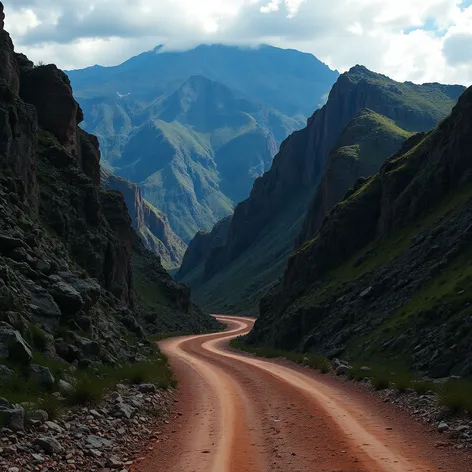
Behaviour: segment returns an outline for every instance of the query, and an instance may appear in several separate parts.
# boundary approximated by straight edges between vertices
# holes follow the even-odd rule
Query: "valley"
[[[472,472],[472,87],[465,57],[450,52],[466,43],[447,44],[458,28],[441,31],[436,23],[401,29],[402,40],[429,41],[431,65],[408,60],[415,51],[393,43],[385,53],[386,34],[369,35],[366,23],[343,24],[354,45],[370,36],[378,51],[357,48],[351,57],[318,43],[323,61],[290,45],[312,52],[315,42],[301,40],[306,31],[326,37],[333,27],[307,16],[296,32],[297,12],[310,8],[312,1],[199,5],[198,15],[185,0],[169,2],[164,15],[167,23],[179,22],[178,33],[155,29],[160,2],[140,1],[126,10],[102,0],[77,6],[69,2],[0,2],[0,469],[9,472],[59,471],[190,472]],[[455,2],[444,22],[472,12],[467,2]],[[242,29],[244,40],[231,40],[233,30],[249,10],[255,15]],[[394,28],[388,16],[371,15],[376,28]],[[385,75],[400,54],[406,57],[394,78]],[[428,10],[416,15],[419,22],[435,13]],[[101,58],[108,66],[92,65],[92,58]],[[248,34],[251,28],[261,30],[256,40]],[[106,27],[97,20],[106,9]]]

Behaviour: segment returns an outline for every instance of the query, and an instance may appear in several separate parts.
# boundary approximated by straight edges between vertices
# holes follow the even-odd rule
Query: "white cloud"
[[[400,80],[453,82],[472,84],[472,6],[469,0],[180,0],[31,0],[5,0],[6,26],[11,33],[17,48],[36,61],[56,62],[62,68],[83,67],[97,63],[112,65],[164,42],[168,48],[187,48],[202,43],[222,42],[232,44],[250,44],[267,43],[282,47],[289,47],[311,52],[331,66],[342,71],[357,63]]]

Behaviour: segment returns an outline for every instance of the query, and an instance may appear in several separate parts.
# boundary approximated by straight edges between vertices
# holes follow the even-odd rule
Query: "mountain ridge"
[[[143,124],[130,132],[128,141],[117,158],[110,161],[116,174],[137,183],[142,187],[144,197],[154,205],[168,215],[172,229],[186,242],[200,229],[208,229],[220,219],[230,214],[234,204],[248,195],[254,178],[263,173],[270,165],[277,148],[277,140],[299,127],[298,122],[256,102],[241,98],[229,88],[202,76],[192,76],[174,91],[158,99],[141,110]]]
[[[250,197],[236,207],[225,244],[213,250],[206,262],[202,280],[198,283],[193,282],[197,299],[210,311],[231,310],[254,310],[257,298],[251,294],[264,292],[282,274],[284,265],[300,232],[310,202],[313,198],[313,191],[322,180],[329,153],[335,145],[346,126],[364,109],[370,109],[396,122],[400,122],[407,132],[426,130],[449,112],[456,101],[451,97],[458,96],[464,87],[429,84],[421,86],[398,83],[382,75],[374,73],[361,66],[355,66],[348,72],[341,75],[329,94],[328,102],[308,119],[306,128],[295,132],[281,144],[279,153],[275,156],[271,169],[255,181]],[[235,293],[233,300],[237,300],[236,304],[224,302],[224,294]],[[256,282],[249,283],[244,267],[251,268],[251,274]],[[237,277],[236,289],[230,286]]]
[[[131,58],[119,65],[111,67],[93,67],[94,75],[86,77],[92,72],[91,68],[67,71],[79,99],[94,96],[110,96],[116,92],[125,93],[133,92],[133,89],[152,90],[154,95],[165,93],[192,75],[203,75],[253,98],[259,97],[263,103],[273,107],[290,116],[301,114],[307,116],[315,109],[329,89],[322,82],[333,83],[338,75],[338,71],[333,71],[311,54],[291,49],[283,49],[265,45],[257,48],[229,46],[219,44],[207,45],[203,44],[192,49],[181,51],[165,51],[157,54],[152,50]],[[145,67],[149,76],[134,76],[137,67]],[[287,79],[296,81],[291,89],[287,90]],[[275,81],[268,87],[266,79],[272,76]],[[286,61],[283,73],[277,68]],[[280,91],[284,89],[286,98],[282,101]],[[311,102],[307,103],[306,97],[313,97]],[[101,81],[98,87],[92,82]],[[171,66],[165,61],[170,61]]]

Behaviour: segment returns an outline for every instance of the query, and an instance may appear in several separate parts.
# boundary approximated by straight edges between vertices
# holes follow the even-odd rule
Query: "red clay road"
[[[452,448],[438,447],[438,442],[443,440],[439,434],[384,403],[371,394],[362,391],[349,382],[340,382],[333,378],[287,362],[264,360],[233,351],[229,347],[229,340],[249,331],[254,323],[253,319],[217,316],[229,326],[225,333],[168,339],[160,343],[161,349],[167,354],[179,380],[180,392],[173,420],[164,429],[160,440],[150,454],[136,469],[141,472],[255,472],[261,471],[300,472],[472,472],[471,457]]]

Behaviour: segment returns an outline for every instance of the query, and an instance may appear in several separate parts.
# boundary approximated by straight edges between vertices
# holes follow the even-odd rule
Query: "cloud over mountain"
[[[331,66],[342,71],[359,62],[400,80],[457,82],[467,84],[472,82],[472,66],[469,52],[472,48],[472,5],[470,0],[341,0],[329,2],[321,0],[203,0],[197,2],[193,0],[85,0],[78,2],[71,0],[5,0],[5,6],[8,11],[7,25],[19,48],[37,61],[56,62],[64,68],[79,68],[97,63],[108,65],[119,63],[128,57],[163,43],[169,48],[188,48],[200,43],[253,44],[267,43],[282,47],[294,48],[313,53]]]

